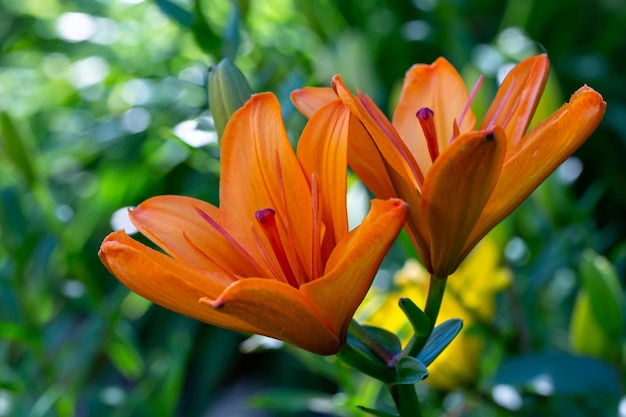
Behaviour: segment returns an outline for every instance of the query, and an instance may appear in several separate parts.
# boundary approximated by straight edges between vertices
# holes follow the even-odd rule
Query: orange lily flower
[[[260,334],[279,339],[311,352],[324,355],[336,353],[345,342],[349,322],[366,293],[382,259],[405,222],[407,205],[399,200],[373,200],[370,212],[359,227],[348,232],[346,205],[347,143],[349,112],[339,101],[327,104],[315,114],[304,129],[295,156],[282,123],[280,104],[273,94],[263,93],[252,97],[243,108],[234,114],[225,131],[222,142],[222,169],[220,187],[220,208],[196,199],[180,196],[160,196],[149,199],[130,212],[131,220],[141,232],[167,253],[156,251],[130,238],[122,231],[113,232],[103,242],[99,255],[111,273],[132,290],[155,303],[198,320],[237,331]]]
[[[349,148],[349,165],[378,198],[398,197],[410,204],[406,228],[416,250],[428,271],[435,276],[444,277],[454,272],[460,263],[485,234],[513,211],[551,172],[580,146],[599,124],[606,106],[600,94],[586,86],[579,89],[566,104],[527,133],[527,129],[546,82],[549,66],[547,55],[539,55],[525,60],[516,66],[503,81],[492,104],[478,128],[470,106],[477,86],[469,95],[459,74],[449,62],[441,57],[431,65],[420,64],[412,67],[406,75],[399,103],[391,123],[367,95],[353,96],[338,75],[333,80],[334,95],[331,89],[307,88],[294,92],[291,97],[302,113],[308,116],[321,105],[338,96],[357,118],[352,120]]]

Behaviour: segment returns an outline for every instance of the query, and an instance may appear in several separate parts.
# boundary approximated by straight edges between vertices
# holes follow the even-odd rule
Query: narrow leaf
[[[431,364],[456,336],[462,328],[463,324],[462,320],[458,319],[451,319],[442,323],[433,329],[432,333],[425,345],[417,357],[423,364],[427,366]]]
[[[157,5],[161,11],[182,26],[189,28],[191,26],[193,19],[193,14],[183,8],[177,4],[169,0],[156,0]]]
[[[399,305],[409,320],[413,328],[416,337],[420,337],[427,336],[431,329],[431,324],[430,320],[426,315],[411,299],[407,298],[400,298]]]
[[[20,172],[30,186],[35,180],[35,172],[31,158],[33,154],[31,147],[28,142],[26,136],[19,131],[13,119],[7,113],[3,112],[0,115],[0,137],[6,154],[10,160]]]
[[[363,329],[367,331],[368,334],[388,351],[395,356],[401,352],[401,343],[399,339],[395,334],[388,331],[384,329],[373,326],[362,326]]]
[[[358,405],[357,407],[358,409],[367,413],[374,416],[381,417],[399,417],[399,416],[395,414],[391,414],[386,412]]]
[[[604,329],[610,337],[616,340],[621,340],[623,330],[622,301],[622,293],[618,277],[614,267],[606,258],[598,255],[591,251],[586,251],[582,257],[580,268],[582,282],[589,295],[591,305],[591,309],[597,321]]]

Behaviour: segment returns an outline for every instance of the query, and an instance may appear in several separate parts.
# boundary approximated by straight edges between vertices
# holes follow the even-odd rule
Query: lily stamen
[[[497,120],[504,109],[505,105],[508,104],[509,98],[512,92],[513,88],[515,84],[515,80],[513,79],[495,112],[493,118],[489,122],[487,128],[493,128],[496,124]],[[499,125],[502,127],[505,125],[500,123]],[[513,113],[509,112],[508,117]]]
[[[453,128],[453,133],[449,141],[450,144],[460,133],[459,127],[463,122],[465,116],[470,109],[471,105],[475,98],[479,89],[481,86],[484,78],[483,75],[480,75],[471,90],[467,101],[457,121],[456,119]]]
[[[285,248],[288,255],[287,257],[293,261],[290,264],[294,272],[295,278],[299,285],[301,285],[307,282],[307,273],[303,266],[303,262],[296,249],[294,237],[292,232],[292,225],[290,224],[288,216],[282,216],[280,219],[284,228],[287,233],[287,240]],[[279,157],[276,153],[275,158],[275,164],[277,176],[277,183],[281,199],[279,201],[284,212],[287,212],[287,199],[285,191],[283,174]]]
[[[270,252],[274,250],[270,250],[271,246],[267,241],[267,238],[262,237],[261,233],[257,229],[254,223],[253,223],[251,228],[255,243],[262,260],[269,270],[269,272],[266,276],[277,281],[288,283],[288,281],[281,266],[276,261]],[[264,232],[262,236],[265,236]]]
[[[270,246],[283,272],[288,283],[295,288],[299,288],[299,285],[292,270],[283,246],[277,226],[275,216],[275,210],[269,208],[256,211],[254,216],[258,224],[261,228],[268,240]]]
[[[511,120],[512,117],[516,114],[517,110],[520,105],[521,99],[520,97],[517,97],[509,112],[507,114],[502,123],[501,122],[499,126],[506,127]]]
[[[439,148],[434,120],[434,114],[433,110],[427,107],[423,107],[417,111],[416,116],[419,122],[425,137],[427,143],[428,149],[432,162],[436,162],[435,161],[439,155]]]
[[[195,207],[196,210],[204,220],[208,223],[232,245],[234,249],[250,263],[259,273],[263,273],[266,270],[260,266],[255,260],[249,252],[247,251],[223,228],[209,215],[199,208]]]
[[[217,269],[224,274],[224,278],[227,279],[223,281],[224,285],[228,285],[233,282],[237,281],[240,278],[232,272],[227,270],[219,263],[212,257],[210,256],[196,244],[190,239],[187,233],[183,232],[183,238],[190,246],[192,248]],[[215,278],[215,276],[212,277]]]

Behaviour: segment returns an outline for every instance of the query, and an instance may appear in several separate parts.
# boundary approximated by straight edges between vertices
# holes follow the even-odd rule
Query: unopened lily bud
[[[217,64],[209,67],[208,87],[209,105],[214,121],[215,129],[220,140],[223,134],[225,127],[233,113],[241,107],[250,97],[252,93],[251,89],[244,75],[234,64],[230,59],[226,58]]]

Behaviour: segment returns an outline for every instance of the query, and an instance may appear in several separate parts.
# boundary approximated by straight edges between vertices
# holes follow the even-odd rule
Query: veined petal
[[[445,152],[440,155],[431,168],[425,182],[422,195],[421,206],[429,233],[430,239],[432,269],[431,273],[441,277],[446,276],[455,270],[461,260],[460,256],[471,231],[493,191],[504,162],[506,147],[506,140],[503,130],[497,127],[493,131],[487,130],[472,132],[457,137]]]
[[[363,299],[369,288],[380,263],[404,224],[407,208],[406,202],[396,199],[389,200],[373,200],[370,211],[359,227],[350,232],[343,240],[339,242],[328,261],[323,277],[302,286],[300,290],[323,317],[325,321],[331,323],[331,331],[341,336],[341,340],[344,341],[349,323],[355,311]]]
[[[391,181],[395,191],[395,196],[403,200],[408,204],[409,210],[406,221],[405,227],[413,246],[426,269],[431,270],[430,238],[425,217],[421,203],[422,197],[420,193],[409,184],[403,181],[393,170],[389,169]]]
[[[485,129],[490,126],[498,125],[504,128],[508,143],[508,153],[512,152],[524,134],[531,120],[545,86],[549,71],[549,63],[547,55],[543,54],[526,59],[514,67],[505,78],[484,118],[480,128]]]
[[[232,275],[249,276],[255,276],[260,273],[239,253],[231,246],[225,237],[207,223],[198,212],[198,208],[213,218],[219,221],[219,209],[209,203],[189,197],[168,195],[151,198],[143,202],[130,213],[130,218],[139,231],[175,258],[187,263],[192,267],[202,268],[211,271],[222,270]],[[193,242],[197,249],[192,247],[189,242]]]
[[[298,159],[307,178],[315,174],[320,189],[320,201],[322,205],[322,220],[327,226],[324,238],[331,248],[348,233],[346,202],[347,182],[347,144],[350,113],[340,100],[335,100],[321,108],[313,115],[303,131],[298,143],[297,152]]]
[[[359,178],[378,198],[385,199],[392,198],[395,194],[390,178],[390,173],[394,170],[388,168],[373,140],[370,135],[357,118],[351,113],[350,120],[348,147],[348,163],[350,167]]]
[[[257,248],[250,224],[256,211],[268,208],[274,209],[282,222],[278,225],[283,242],[287,242],[289,233],[294,239],[296,253],[303,257],[301,261],[303,265],[311,265],[312,244],[311,237],[312,222],[311,205],[311,195],[307,179],[305,178],[288,139],[282,119],[280,104],[272,93],[256,94],[239,110],[234,114],[227,126],[223,136],[221,149],[222,163],[220,190],[221,224],[243,247],[249,250],[261,264],[263,259]]]
[[[421,108],[428,107],[434,112],[434,120],[439,149],[442,152],[448,145],[453,133],[454,121],[460,122],[459,130],[462,134],[475,128],[476,120],[471,110],[467,112],[462,122],[458,120],[462,113],[468,101],[468,92],[461,77],[453,66],[445,58],[439,58],[432,65],[420,64],[415,65],[406,73],[401,96],[393,117],[393,124],[417,161],[422,171],[426,172],[432,163],[423,131],[416,116],[416,112]]]
[[[130,289],[145,298],[159,305],[200,321],[241,332],[252,333],[257,332],[254,327],[235,318],[223,315],[199,303],[200,298],[209,297],[217,298],[231,281],[224,277],[220,277],[218,273],[204,273],[164,254],[147,247],[127,236],[124,231],[118,231],[110,234],[104,241],[99,252],[99,256],[104,264],[114,276]]]
[[[291,94],[291,99],[297,109],[306,117],[310,119],[312,116],[318,109],[334,100],[337,100],[337,95],[333,89],[329,87],[307,87],[293,91]]]
[[[223,315],[225,319],[232,318],[248,323],[255,328],[255,332],[284,341],[300,348],[322,355],[330,355],[336,353],[341,346],[339,337],[329,329],[329,323],[324,322],[316,309],[300,291],[284,283],[262,279],[249,278],[232,284],[219,298],[213,301],[209,300],[204,301],[212,307],[215,314]]]
[[[514,154],[508,155],[493,193],[480,219],[468,240],[469,248],[474,245],[493,227],[512,212],[549,175],[586,140],[599,124],[604,114],[606,104],[599,93],[589,87],[583,86],[571,97],[570,102],[564,105],[555,113],[538,125],[523,138],[520,145]]]
[[[340,76],[336,75],[333,79],[332,84],[339,97],[343,102],[365,127],[371,136],[380,153],[399,174],[403,177],[406,182],[414,184],[415,188],[418,189],[423,178],[418,166],[410,151],[391,123],[375,104],[366,95],[358,99],[350,92],[344,84]]]

